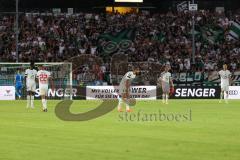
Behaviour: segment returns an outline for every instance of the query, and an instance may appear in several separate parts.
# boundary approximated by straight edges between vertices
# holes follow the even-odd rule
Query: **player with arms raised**
[[[49,72],[44,68],[46,67],[41,66],[43,67],[39,67],[40,70],[37,73],[37,77],[39,80],[39,87],[40,95],[42,100],[42,104],[43,112],[47,112],[47,100],[46,100],[48,93],[49,82],[50,80],[52,84],[52,88],[53,86],[52,80],[50,72]]]
[[[129,105],[130,103],[130,93],[129,95],[130,90],[131,82],[136,76],[139,72],[139,70],[140,69],[136,68],[132,71],[130,71],[125,74],[122,79],[119,86],[119,89],[121,97],[119,100],[118,109],[119,113],[120,112],[124,111],[122,109],[123,102],[125,103],[126,107],[126,111],[128,112],[132,112],[132,110],[131,110]]]
[[[223,70],[219,71],[218,73],[221,79],[221,93],[219,103],[221,103],[223,98],[225,99],[225,103],[228,103],[228,95],[230,94],[228,94],[230,82],[231,80],[231,72],[227,69],[227,65],[225,63],[223,66]],[[224,93],[226,93],[226,97],[225,95]]]
[[[162,97],[162,101],[164,104],[168,104],[169,93],[175,92],[174,91],[174,87],[171,75],[172,74],[168,71],[170,70],[170,66],[168,65],[166,65],[164,69],[164,72],[162,72],[160,78],[158,79],[158,83],[162,88],[162,93],[163,91]]]
[[[32,108],[34,108],[34,98],[36,87],[36,80],[37,70],[33,69],[35,68],[34,63],[35,62],[31,62],[30,67],[30,69],[27,69],[25,72],[25,77],[27,92],[27,108],[29,108],[31,104],[31,109]]]

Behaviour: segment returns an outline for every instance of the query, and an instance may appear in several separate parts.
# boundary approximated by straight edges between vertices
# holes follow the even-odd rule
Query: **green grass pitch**
[[[217,100],[170,100],[170,105],[164,105],[159,101],[139,101],[134,108],[134,114],[140,111],[147,114],[156,113],[160,110],[164,113],[181,114],[188,113],[191,108],[191,116],[192,120],[177,122],[179,121],[128,121],[121,119],[119,113],[115,110],[99,118],[90,121],[82,122],[69,122],[63,121],[57,118],[54,111],[54,107],[58,101],[48,101],[49,112],[45,113],[41,112],[40,107],[40,101],[35,101],[35,110],[25,109],[26,101],[0,101],[0,160],[124,160],[222,160],[240,160],[240,101],[230,101],[229,104],[219,104]],[[71,111],[75,113],[83,112],[95,107],[100,102],[94,101],[74,101]]]

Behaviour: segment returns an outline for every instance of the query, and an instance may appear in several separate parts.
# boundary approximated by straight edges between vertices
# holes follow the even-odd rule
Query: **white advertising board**
[[[0,86],[0,100],[15,100],[15,87],[13,86]]]
[[[104,99],[115,99],[119,98],[119,87],[117,86],[87,86],[86,89],[86,98],[87,100]],[[140,100],[156,100],[156,86],[132,86],[131,89],[130,97],[133,98]]]
[[[240,99],[240,86],[229,86],[229,99]]]

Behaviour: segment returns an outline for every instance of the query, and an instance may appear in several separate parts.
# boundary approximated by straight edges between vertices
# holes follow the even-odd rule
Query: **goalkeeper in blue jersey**
[[[14,80],[16,91],[16,95],[20,100],[22,96],[23,81],[24,78],[23,77],[20,73],[20,71],[18,68],[17,73],[15,77],[15,82]]]

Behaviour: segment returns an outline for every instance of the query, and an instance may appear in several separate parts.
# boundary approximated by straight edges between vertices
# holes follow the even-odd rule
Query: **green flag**
[[[214,44],[219,42],[223,40],[224,38],[224,31],[221,27],[209,25],[202,27],[200,29],[202,39],[208,43]]]
[[[161,42],[161,43],[165,41],[166,39],[165,35],[162,33],[161,33],[154,35],[152,38],[153,40]]]
[[[131,45],[135,38],[135,34],[136,30],[135,28],[126,28],[128,29],[124,29],[116,34],[116,35],[111,34],[113,33],[107,33],[100,35],[98,40],[103,39],[104,39],[106,43],[99,44],[99,46],[97,47],[101,48],[102,52],[102,54],[107,54],[107,55],[115,52],[121,50],[119,51],[124,51],[130,48]]]
[[[236,21],[234,22],[233,23],[230,28],[229,33],[229,38],[232,39],[239,40],[240,38],[240,23]]]

